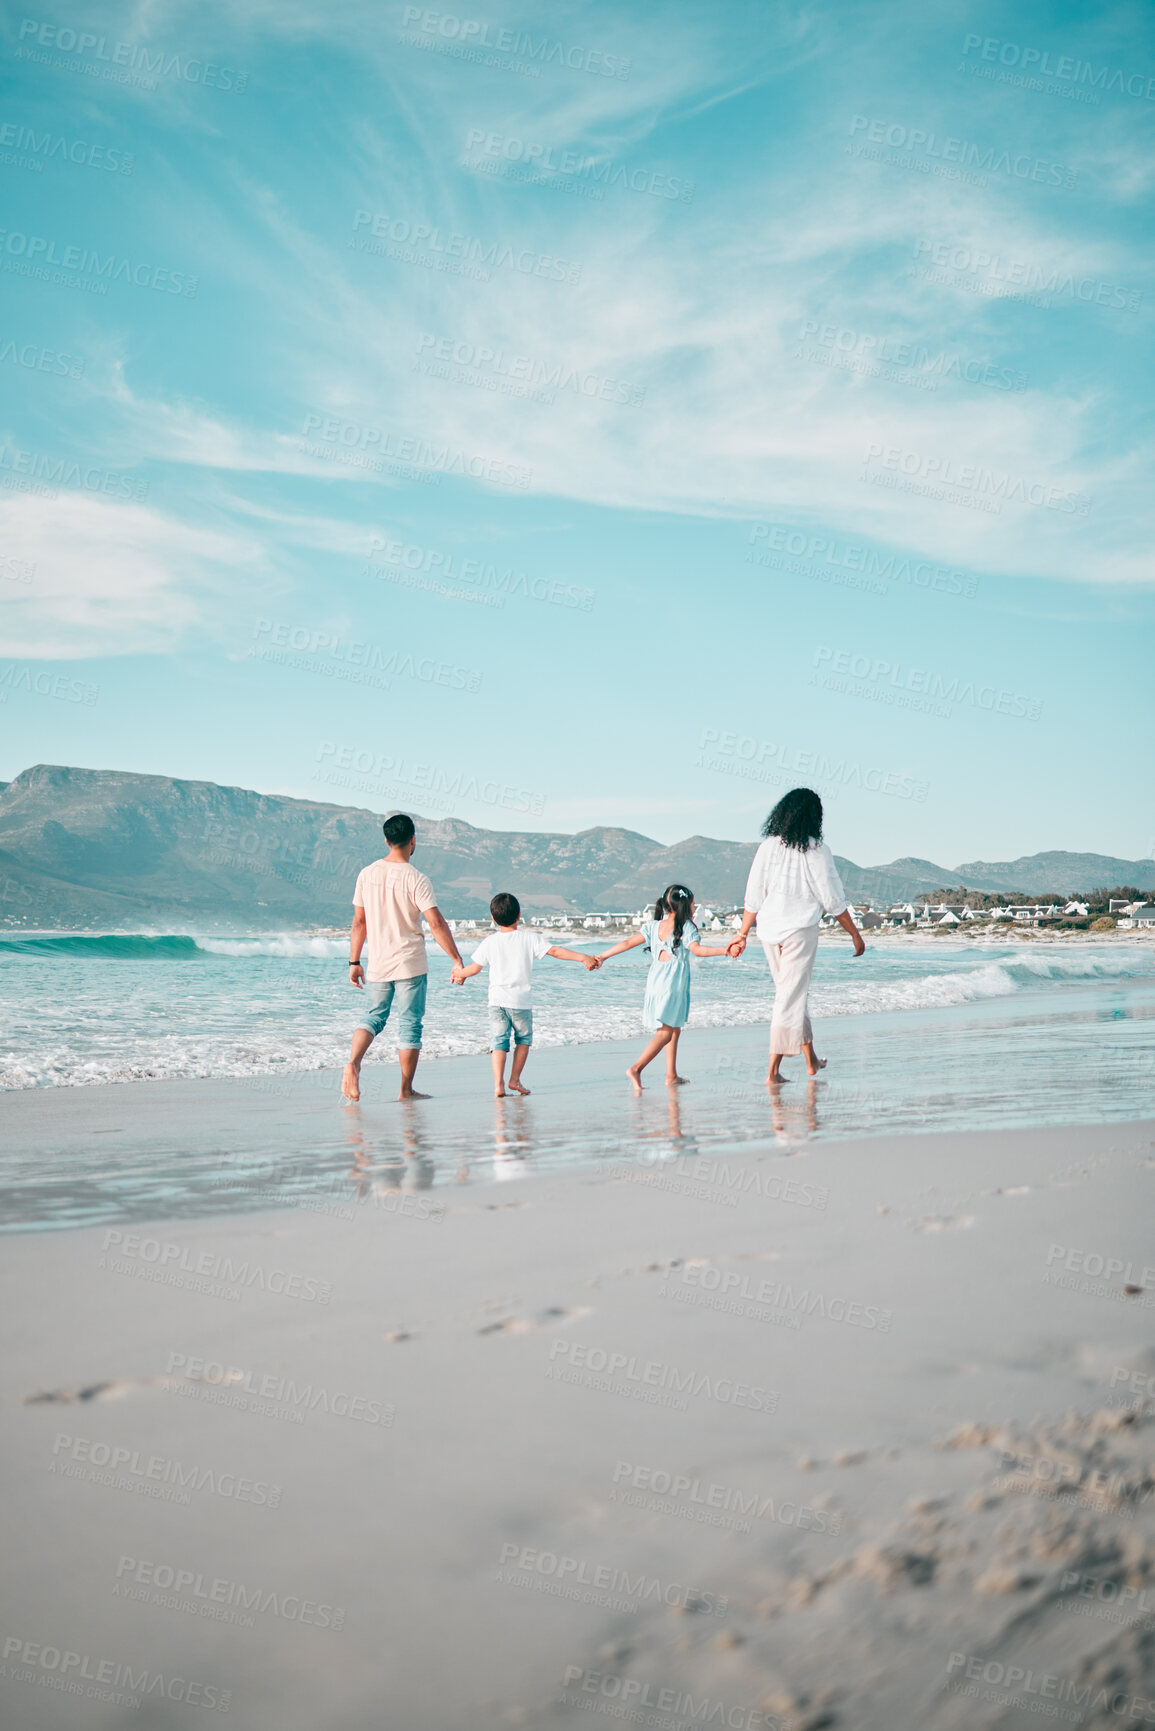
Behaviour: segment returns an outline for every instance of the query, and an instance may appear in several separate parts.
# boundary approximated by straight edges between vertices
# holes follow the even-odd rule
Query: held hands
[[[732,941],[727,947],[725,953],[732,959],[740,959],[747,945],[747,940],[745,936],[740,936]]]
[[[451,978],[452,984],[459,986],[465,984],[464,964],[455,964],[452,969]]]
[[[598,955],[585,955],[583,958],[583,963],[587,971],[595,971],[600,968],[603,958]]]

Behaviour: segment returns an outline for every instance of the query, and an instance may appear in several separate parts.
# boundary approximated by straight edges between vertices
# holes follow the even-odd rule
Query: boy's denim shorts
[[[395,1002],[397,1010],[396,1035],[399,1048],[412,1049],[421,1047],[427,986],[427,974],[385,982],[366,982],[364,987],[370,1006],[367,1014],[357,1026],[377,1036],[385,1026]]]
[[[530,1046],[532,1042],[533,1013],[531,1008],[508,1008],[490,1004],[489,1011],[491,1031],[491,1050],[508,1052],[510,1048],[510,1034],[512,1030],[515,1046]]]

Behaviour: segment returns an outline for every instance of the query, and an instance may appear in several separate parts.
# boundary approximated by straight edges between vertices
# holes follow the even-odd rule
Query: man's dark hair
[[[823,810],[820,798],[812,789],[795,787],[782,797],[767,818],[762,828],[763,837],[778,836],[787,847],[803,851],[822,839]]]
[[[514,925],[521,915],[520,903],[514,894],[506,892],[499,892],[490,901],[490,911],[494,922],[500,927],[509,927]]]
[[[415,826],[413,821],[407,814],[395,813],[386,819],[383,824],[383,831],[385,839],[391,848],[404,847],[415,835]]]

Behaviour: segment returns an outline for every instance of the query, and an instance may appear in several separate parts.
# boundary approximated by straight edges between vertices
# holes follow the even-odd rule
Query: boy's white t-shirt
[[[553,941],[543,934],[515,929],[495,933],[484,940],[473,953],[471,960],[489,967],[488,1003],[502,1007],[527,1009],[532,1005],[531,984],[533,962],[548,953]]]

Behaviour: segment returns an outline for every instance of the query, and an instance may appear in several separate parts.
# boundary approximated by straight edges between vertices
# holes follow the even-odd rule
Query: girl
[[[732,955],[731,947],[710,947],[700,944],[698,930],[692,919],[694,904],[690,890],[677,883],[666,888],[655,905],[652,918],[633,936],[610,948],[596,959],[600,962],[633,948],[645,945],[652,955],[643,1008],[644,1026],[658,1031],[627,1073],[636,1094],[642,1093],[641,1072],[665,1047],[667,1052],[667,1085],[682,1085],[687,1079],[677,1075],[676,1062],[679,1035],[688,1017],[690,997],[690,953],[700,957]]]
[[[804,1053],[808,1076],[815,1076],[827,1061],[816,1056],[808,1007],[808,990],[817,946],[819,923],[823,913],[833,915],[854,941],[854,956],[861,956],[866,948],[850,912],[831,851],[822,841],[823,812],[820,797],[810,789],[796,788],[784,795],[763,824],[763,841],[752,862],[745,897],[744,920],[734,947],[739,956],[755,923],[772,973],[775,989],[770,1035],[768,1084],[781,1083],[780,1067],[783,1056]]]

